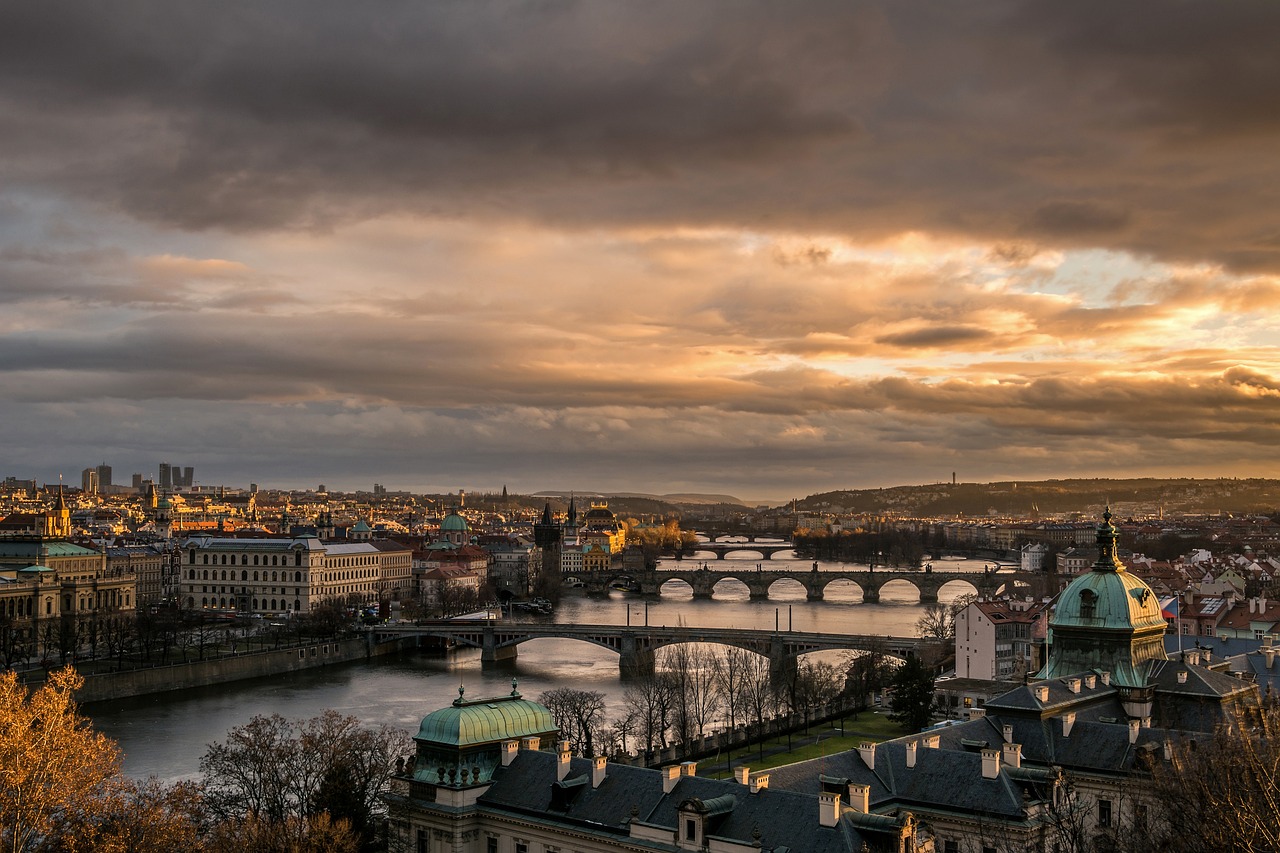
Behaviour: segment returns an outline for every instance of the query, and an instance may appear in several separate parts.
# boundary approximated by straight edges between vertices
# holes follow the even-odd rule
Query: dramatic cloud
[[[0,416],[8,473],[47,477],[101,460],[149,471],[162,456],[194,462],[207,480],[451,488],[495,485],[721,491],[779,498],[824,488],[927,479],[1138,473],[1280,474],[1280,208],[1274,203],[1280,176],[1280,7],[1266,1],[1139,8],[994,0],[970,4],[481,2],[352,4],[271,1],[251,3],[11,4],[0,9]]]

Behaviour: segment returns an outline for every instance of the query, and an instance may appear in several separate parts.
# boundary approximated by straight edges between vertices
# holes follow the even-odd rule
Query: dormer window
[[[1091,590],[1086,589],[1081,591],[1080,596],[1080,617],[1084,619],[1095,619],[1097,595]]]

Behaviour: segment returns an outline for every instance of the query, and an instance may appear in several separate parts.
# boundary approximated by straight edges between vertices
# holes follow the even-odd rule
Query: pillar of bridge
[[[632,679],[654,675],[655,670],[655,655],[653,649],[647,645],[633,633],[625,632],[621,635],[619,667],[622,679]]]
[[[772,640],[769,655],[769,668],[771,681],[775,684],[783,684],[788,682],[795,676],[798,665],[798,655],[787,654],[781,638],[776,637]]]
[[[810,576],[806,578],[803,582],[806,588],[807,598],[808,601],[824,601],[824,583],[822,578]]]
[[[879,585],[863,584],[863,603],[878,603],[880,599],[880,589]]]
[[[693,597],[696,599],[711,599],[713,596],[715,583],[718,579],[713,573],[703,570],[694,573],[691,578],[686,578],[693,590]]]
[[[728,552],[725,550],[719,550],[715,552],[718,560],[724,560]]]
[[[485,629],[483,636],[481,660],[482,664],[515,659],[518,655],[517,646],[513,645],[504,647],[498,647],[493,629],[490,627]]]
[[[938,603],[938,591],[937,587],[920,587],[920,603]]]
[[[753,579],[749,577],[742,579],[749,589],[749,596],[750,600],[767,600],[769,596],[768,592],[772,579]]]

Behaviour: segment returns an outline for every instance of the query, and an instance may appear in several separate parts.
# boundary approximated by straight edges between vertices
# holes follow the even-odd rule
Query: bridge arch
[[[878,588],[878,598],[882,598],[887,592],[892,597],[905,596],[904,589],[909,589],[914,592],[917,599],[922,600],[926,597],[920,585],[912,580],[904,577],[896,577],[887,581]]]
[[[695,591],[693,585],[686,579],[682,577],[671,577],[662,579],[658,587],[660,594],[672,594],[678,592],[683,594],[686,590],[691,597]]]
[[[838,593],[850,588],[857,591],[857,596],[865,601],[866,595],[864,586],[853,578],[836,576],[821,582],[820,590],[824,599],[835,593],[837,600],[847,597]]]
[[[969,594],[979,594],[979,589],[970,580],[963,578],[955,578],[944,582],[938,587],[937,594],[940,599],[944,598],[944,590],[946,591],[945,596],[949,599]]]
[[[808,591],[806,587],[798,578],[778,578],[770,583],[767,588],[768,598],[778,598],[784,600],[792,600],[798,595],[808,598]]]

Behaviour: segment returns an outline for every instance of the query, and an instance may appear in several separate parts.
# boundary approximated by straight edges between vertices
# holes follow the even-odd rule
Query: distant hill
[[[1146,478],[1142,479],[1094,479],[912,485],[878,489],[842,490],[812,495],[799,502],[797,508],[813,512],[892,513],[919,516],[950,516],[985,517],[995,515],[1027,516],[1037,511],[1043,515],[1095,515],[1108,502],[1118,515],[1141,515],[1189,513],[1275,513],[1280,510],[1280,481],[1265,479],[1240,479]]]
[[[579,499],[588,500],[592,499],[613,501],[618,500],[641,500],[656,501],[668,504],[699,505],[709,505],[728,504],[746,507],[750,505],[735,496],[716,494],[681,493],[658,495],[645,493],[625,492],[574,492]],[[535,493],[532,497],[550,497],[567,499],[571,493],[558,491],[544,491]]]

